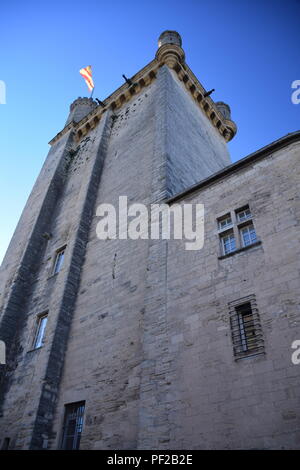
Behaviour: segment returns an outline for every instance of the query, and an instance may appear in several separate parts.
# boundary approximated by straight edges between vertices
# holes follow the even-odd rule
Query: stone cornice
[[[207,117],[227,142],[233,138],[237,131],[236,125],[232,120],[225,119],[210,96],[205,96],[206,91],[186,63],[180,64],[178,61],[173,67],[177,74],[179,79],[182,81],[187,89],[206,115]]]
[[[166,65],[175,71],[179,79],[184,85],[191,95],[191,96],[226,142],[232,139],[236,132],[236,126],[234,122],[225,118],[218,109],[214,102],[209,96],[205,96],[205,90],[186,63],[184,52],[178,45],[172,44],[165,44],[157,50],[156,58],[131,78],[133,85],[129,86],[125,83],[103,101],[104,106],[99,105],[80,121],[76,123],[72,121],[49,142],[50,146],[55,143],[66,133],[72,129],[74,133],[76,142],[79,141],[98,125],[104,112],[109,108],[113,110],[120,108],[125,103],[130,101],[132,97],[138,94],[142,89],[146,87],[156,78],[159,67]]]
[[[219,171],[209,176],[183,191],[172,196],[165,201],[167,204],[171,204],[192,195],[203,188],[207,187],[244,168],[262,159],[270,156],[274,153],[294,143],[300,143],[300,130],[299,130],[292,133],[290,133],[247,156],[225,167]]]

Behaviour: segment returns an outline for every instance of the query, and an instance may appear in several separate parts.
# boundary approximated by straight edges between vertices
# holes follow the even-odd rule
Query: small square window
[[[223,230],[224,229],[232,226],[232,220],[230,214],[227,214],[227,215],[223,217],[218,220],[218,226],[219,230]]]
[[[42,346],[45,334],[45,330],[47,322],[47,318],[48,316],[49,315],[45,314],[38,317],[36,332],[34,341],[33,345],[33,349],[36,349]]]
[[[232,231],[230,232],[228,232],[224,235],[220,237],[222,249],[223,254],[225,255],[232,252],[236,250],[236,243],[234,235]]]
[[[248,206],[242,209],[237,211],[237,218],[239,222],[242,222],[249,219],[250,218],[252,218],[252,215],[249,207]]]
[[[55,262],[54,263],[53,274],[57,274],[61,269],[63,264],[65,252],[65,248],[61,248],[56,254]]]
[[[254,224],[250,224],[240,230],[242,245],[244,247],[248,246],[256,242],[257,240],[257,238],[254,226],[252,225]]]

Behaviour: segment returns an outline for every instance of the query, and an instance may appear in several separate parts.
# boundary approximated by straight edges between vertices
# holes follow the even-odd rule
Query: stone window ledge
[[[27,351],[27,354],[32,353],[39,350],[43,348],[43,346],[40,346],[36,348],[33,348]]]
[[[60,271],[55,273],[54,273],[47,277],[47,280],[53,279],[54,278],[58,275]]]
[[[245,251],[254,247],[256,247],[262,244],[262,243],[260,240],[253,243],[250,245],[236,249],[236,250],[226,254],[226,255],[219,256],[218,259],[221,260],[229,257],[241,252]]]
[[[258,352],[250,354],[245,353],[245,355],[237,356],[234,358],[235,362],[237,362],[241,360],[249,359],[254,358],[265,357],[266,354],[265,351],[260,351],[262,352]]]

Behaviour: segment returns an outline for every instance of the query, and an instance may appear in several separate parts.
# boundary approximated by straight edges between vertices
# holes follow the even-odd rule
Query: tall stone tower
[[[204,446],[199,434],[201,427],[201,414],[191,397],[184,398],[184,393],[193,393],[193,385],[182,391],[179,381],[183,357],[189,370],[190,356],[179,356],[178,344],[192,352],[194,341],[183,336],[185,321],[191,326],[199,312],[196,286],[191,287],[189,301],[184,293],[185,283],[191,278],[196,261],[202,269],[198,282],[208,282],[210,269],[216,269],[215,260],[202,264],[202,258],[189,254],[183,261],[167,240],[98,240],[96,232],[98,204],[107,203],[117,207],[119,196],[127,196],[129,202],[148,204],[170,201],[194,187],[224,178],[232,168],[226,144],[235,134],[237,128],[231,119],[228,105],[212,100],[187,65],[179,34],[173,30],[161,33],[155,58],[99,105],[91,99],[79,98],[73,102],[65,127],[50,141],[51,148],[23,212],[3,262],[1,270],[1,293],[0,339],[6,343],[7,362],[1,366],[1,416],[0,437],[3,447],[23,449],[81,448],[86,449],[189,448],[183,437],[187,435],[193,449]],[[172,296],[180,293],[186,298],[187,312],[172,316],[182,304],[182,299],[168,311]],[[220,203],[225,196],[234,192],[227,190],[215,196],[207,195],[205,201]],[[182,420],[183,430],[179,432],[181,418],[189,413],[199,416],[198,425]],[[208,257],[218,253],[218,235],[212,230],[217,245],[209,245]],[[218,441],[221,447],[229,447],[226,434]],[[175,284],[184,265],[187,270],[179,285]],[[203,304],[203,315],[212,308]],[[257,241],[255,250],[262,249]],[[181,260],[177,267],[174,259]],[[214,370],[211,362],[207,369]]]

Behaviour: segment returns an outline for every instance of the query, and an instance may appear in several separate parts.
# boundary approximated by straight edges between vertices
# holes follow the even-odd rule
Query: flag
[[[85,80],[86,83],[89,89],[89,91],[92,91],[94,87],[94,83],[93,83],[91,66],[87,66],[86,68],[82,68],[79,72]]]

